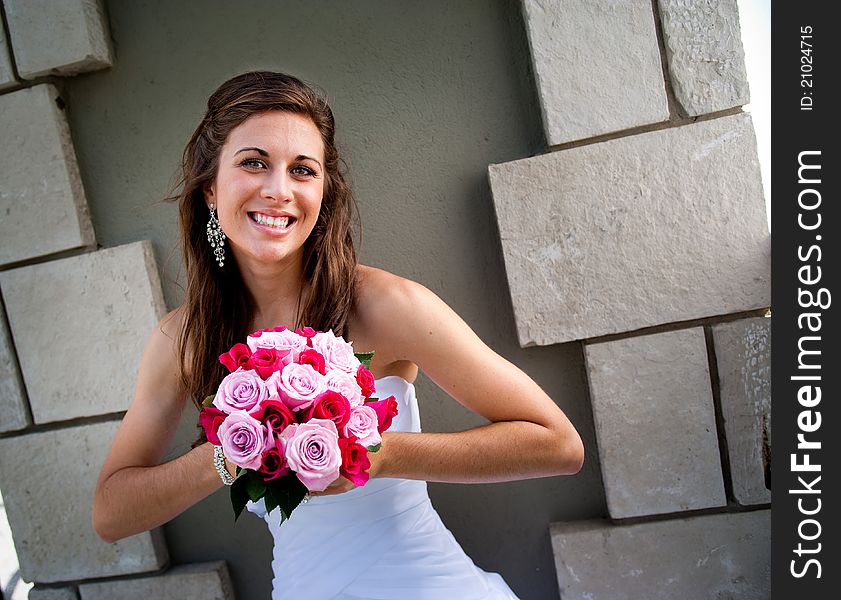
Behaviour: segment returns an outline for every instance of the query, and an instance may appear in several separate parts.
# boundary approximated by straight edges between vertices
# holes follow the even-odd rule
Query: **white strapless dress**
[[[431,504],[426,481],[392,478],[375,478],[362,486],[341,494],[314,497],[294,510],[290,519],[281,525],[278,508],[266,514],[264,501],[247,503],[247,509],[265,520],[274,539],[272,600],[438,600],[456,598],[460,600],[519,600],[499,574],[482,570],[468,557]],[[394,394],[399,412],[388,431],[422,431],[414,385],[397,376],[387,376],[376,381],[377,397],[384,398]]]

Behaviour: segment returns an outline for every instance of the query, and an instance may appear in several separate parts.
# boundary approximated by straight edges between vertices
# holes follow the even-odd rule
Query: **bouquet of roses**
[[[236,520],[249,500],[264,498],[267,513],[279,506],[282,523],[311,491],[323,491],[341,475],[360,487],[368,481],[370,464],[368,453],[380,450],[382,432],[389,428],[398,411],[394,396],[383,399],[375,398],[375,379],[368,369],[373,353],[355,353],[351,344],[331,331],[319,332],[309,327],[292,331],[283,327],[255,331],[248,336],[246,344],[238,343],[218,358],[230,371],[215,393],[204,400],[199,420],[209,442],[222,448],[225,456],[238,467],[231,495]]]

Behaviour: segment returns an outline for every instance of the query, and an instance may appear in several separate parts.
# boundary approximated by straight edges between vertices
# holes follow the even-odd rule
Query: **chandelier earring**
[[[224,266],[224,242],[226,237],[220,226],[219,221],[214,211],[215,206],[212,202],[210,205],[210,218],[207,224],[207,234],[208,240],[212,248],[214,248],[213,252],[220,268]]]

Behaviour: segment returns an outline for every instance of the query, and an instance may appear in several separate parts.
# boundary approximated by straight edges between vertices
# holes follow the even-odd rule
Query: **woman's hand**
[[[330,484],[324,491],[318,492],[309,492],[309,496],[321,496],[334,495],[346,492],[358,487],[345,477],[340,476]],[[368,452],[368,457],[370,462],[370,466],[368,470],[369,476],[369,480],[378,477],[384,454],[384,449],[387,443],[386,440],[389,434],[385,432],[382,434],[383,442],[380,448],[377,452]]]

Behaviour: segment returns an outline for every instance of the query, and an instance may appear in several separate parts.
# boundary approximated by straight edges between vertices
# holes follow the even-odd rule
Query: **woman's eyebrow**
[[[255,151],[261,155],[268,158],[269,154],[266,150],[256,147],[246,147],[240,149],[236,152],[235,152],[234,156],[242,152],[251,151]],[[295,160],[312,160],[321,167],[321,163],[316,159],[312,157],[305,155],[298,155]]]

